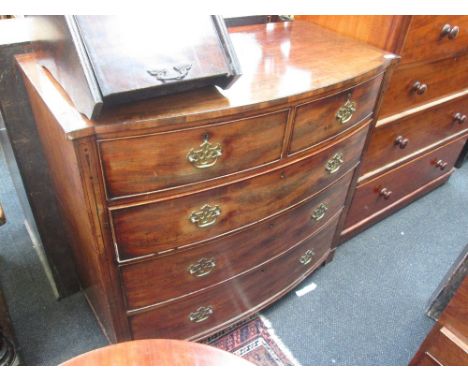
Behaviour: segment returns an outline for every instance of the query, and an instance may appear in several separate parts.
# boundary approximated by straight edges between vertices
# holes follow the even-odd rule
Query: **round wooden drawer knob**
[[[442,28],[441,33],[441,37],[445,37],[446,36],[450,39],[454,39],[458,36],[459,32],[459,27],[457,26],[453,26],[453,27],[449,24],[445,24]]]
[[[445,170],[445,169],[448,165],[448,163],[442,160],[437,160],[435,163],[435,167],[441,168],[439,169],[441,170]]]
[[[379,195],[383,197],[383,198],[387,200],[388,199],[389,199],[392,193],[392,191],[390,191],[390,190],[386,188],[382,188],[379,193]]]
[[[395,145],[402,149],[406,148],[407,144],[408,146],[409,141],[408,139],[403,137],[404,136],[397,136],[397,137],[394,142]]]
[[[412,88],[412,91],[416,92],[416,94],[421,95],[425,93],[427,91],[428,87],[426,84],[419,82],[421,81],[417,81],[413,84]]]
[[[453,115],[454,122],[455,121],[459,124],[463,124],[466,120],[466,115],[461,113],[457,113]]]

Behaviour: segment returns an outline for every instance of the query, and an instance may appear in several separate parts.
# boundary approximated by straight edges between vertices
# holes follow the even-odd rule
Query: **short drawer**
[[[452,168],[465,142],[464,138],[432,151],[412,161],[373,179],[358,186],[356,190],[346,219],[345,230],[361,222],[365,219],[378,214],[384,210],[396,204],[402,199],[416,191],[432,181],[449,172]]]
[[[303,158],[268,172],[230,184],[180,197],[129,207],[114,207],[111,211],[111,219],[119,260],[161,253],[206,241],[269,217],[299,203],[325,188],[355,166],[359,160],[368,129],[368,125],[364,125],[349,135],[309,157]]]
[[[317,233],[283,255],[251,271],[222,284],[174,302],[129,317],[130,324],[134,339],[151,338],[164,338],[187,339],[201,336],[217,330],[253,313],[282,295],[302,280],[325,260],[336,228],[336,223],[325,227]]]
[[[98,143],[108,198],[113,198],[155,191],[215,178],[274,162],[280,158],[285,128],[288,116],[288,110],[261,115],[229,122],[164,133],[127,138],[107,140],[102,140]]]
[[[120,267],[128,309],[132,309],[154,304],[195,292],[233,277],[265,262],[282,253],[307,237],[325,225],[336,225],[336,220],[344,202],[353,172],[351,171],[321,193],[293,209],[288,210],[284,213],[218,240],[170,255]]]
[[[413,16],[409,28],[402,53],[402,63],[407,63],[420,61],[435,60],[460,53],[468,50],[468,16],[458,15],[441,16]]]
[[[393,74],[390,81],[390,85],[385,94],[379,116],[381,118],[406,110],[457,91],[463,90],[468,82],[468,54],[462,56],[433,62],[414,65],[402,65],[397,68]]]
[[[363,157],[360,171],[361,175],[367,174],[392,163],[401,161],[414,155],[419,151],[429,148],[446,140],[455,138],[468,132],[468,95],[433,107],[377,127],[373,130],[367,150]]]
[[[314,146],[341,133],[356,124],[371,116],[378,96],[382,80],[382,74],[371,80],[335,95],[297,106],[292,138],[290,146],[290,153],[295,153]]]

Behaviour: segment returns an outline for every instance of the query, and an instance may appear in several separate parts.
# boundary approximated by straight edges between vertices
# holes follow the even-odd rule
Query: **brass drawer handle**
[[[310,263],[312,259],[315,255],[314,251],[312,250],[307,250],[304,255],[301,256],[299,260],[300,263],[304,265],[306,265]]]
[[[453,28],[450,24],[446,24],[442,27],[440,35],[441,39],[442,38],[447,36],[451,40],[456,38],[458,36],[459,32],[459,27],[457,26],[453,26]]]
[[[435,167],[440,168],[441,171],[445,170],[445,169],[448,165],[448,163],[442,160],[437,160],[434,165]]]
[[[353,115],[356,110],[356,102],[351,100],[349,95],[347,100],[344,105],[339,108],[336,114],[336,120],[342,124],[344,124],[351,120],[351,119]]]
[[[467,118],[465,114],[459,113],[457,113],[453,115],[453,118],[456,123],[461,124],[465,123],[466,119]]]
[[[395,145],[402,149],[406,148],[407,144],[408,146],[409,141],[408,139],[403,137],[404,136],[397,136],[397,137],[394,142],[394,146]]]
[[[379,195],[383,197],[386,200],[388,200],[390,197],[392,193],[393,192],[388,189],[384,187],[380,190]]]
[[[328,160],[325,166],[326,171],[330,174],[332,174],[338,171],[343,163],[344,163],[343,154],[341,153],[335,153],[332,158]]]
[[[216,265],[215,259],[213,258],[207,259],[209,258],[202,258],[197,261],[189,266],[187,270],[190,274],[190,275],[197,277],[203,277],[209,274],[215,269]]]
[[[202,322],[209,318],[214,312],[213,307],[211,306],[203,307],[203,306],[198,308],[195,312],[191,312],[189,315],[189,320],[192,322],[197,323]]]
[[[212,206],[207,204],[200,208],[200,210],[192,212],[189,217],[190,222],[196,225],[200,228],[208,227],[215,224],[218,216],[220,216],[221,212],[221,208],[217,205]]]
[[[416,92],[416,94],[420,95],[424,94],[427,90],[428,88],[427,84],[421,83],[420,81],[416,81],[413,85],[411,89],[412,91]]]
[[[181,80],[185,78],[189,73],[192,67],[192,64],[183,64],[181,65],[173,66],[172,69],[176,74],[172,76],[169,74],[170,70],[166,68],[161,69],[147,70],[148,74],[155,77],[160,81],[164,83],[167,81],[172,81]]]
[[[191,148],[187,155],[187,160],[195,167],[200,169],[207,168],[214,166],[218,158],[222,156],[222,149],[221,144],[218,143],[214,144],[210,143],[208,134],[204,135],[204,140],[198,149]]]
[[[311,218],[317,221],[318,221],[322,219],[325,215],[328,209],[328,207],[326,204],[322,203],[313,211]]]

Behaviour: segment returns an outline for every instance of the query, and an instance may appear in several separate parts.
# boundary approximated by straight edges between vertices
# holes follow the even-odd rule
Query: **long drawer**
[[[98,143],[108,199],[112,198],[143,193],[199,182],[267,164],[280,159],[284,134],[288,116],[288,110],[276,112],[228,122],[163,133],[118,139],[102,140]]]
[[[166,338],[185,339],[203,336],[206,332],[213,332],[228,324],[261,308],[286,292],[299,282],[326,259],[335,230],[337,220],[333,220],[331,224],[327,225],[314,235],[283,255],[251,271],[215,287],[203,291],[196,294],[145,312],[130,316],[129,320],[134,339],[149,338]]]
[[[364,156],[360,170],[361,175],[367,174],[394,162],[400,161],[412,156],[419,151],[448,139],[451,139],[466,133],[468,129],[467,117],[468,113],[468,95],[427,109],[379,126],[373,130],[368,148]]]
[[[351,206],[348,213],[345,225],[345,230],[351,227],[367,218],[380,213],[384,210],[396,204],[402,199],[434,180],[449,172],[452,168],[465,142],[465,139],[461,139],[436,149],[414,160],[358,186],[355,192]]]
[[[383,75],[380,75],[364,83],[342,92],[334,96],[299,105],[296,110],[293,133],[289,153],[295,153],[310,148],[345,131],[358,123],[371,116],[379,93]]]
[[[460,90],[464,89],[468,81],[468,54],[462,56],[415,65],[402,65],[397,68],[392,76],[389,87],[385,94],[379,116],[381,118],[397,113]]]
[[[460,15],[443,15],[433,16],[413,16],[411,22],[407,35],[402,53],[402,63],[408,63],[412,62],[438,59],[465,51],[468,51],[468,16]]]
[[[306,238],[326,224],[340,212],[344,202],[353,171],[352,170],[321,193],[293,209],[221,239],[167,256],[158,257],[154,259],[120,267],[128,309],[132,309],[154,304],[195,292],[233,277],[271,259]]]
[[[111,221],[119,259],[125,259],[160,253],[206,241],[264,219],[296,204],[325,188],[355,166],[359,160],[369,125],[366,124],[347,136],[311,156],[263,174],[227,185],[188,195],[132,207],[116,208],[111,210]]]

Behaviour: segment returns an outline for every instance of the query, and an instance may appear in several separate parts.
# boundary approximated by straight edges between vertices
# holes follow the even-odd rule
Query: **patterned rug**
[[[241,357],[259,366],[285,366],[300,365],[280,339],[276,336],[270,323],[262,316],[253,316],[250,319],[213,336],[203,342],[207,344],[232,353]]]

